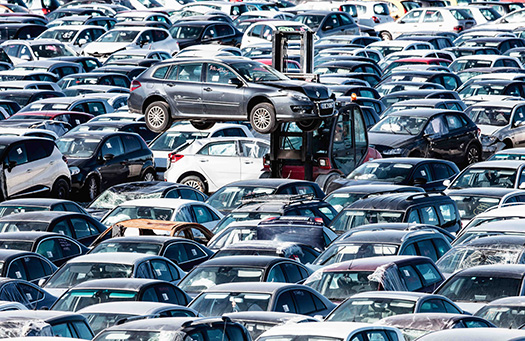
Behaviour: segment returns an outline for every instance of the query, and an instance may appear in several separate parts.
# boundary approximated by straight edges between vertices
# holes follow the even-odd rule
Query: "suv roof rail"
[[[294,195],[276,194],[272,194],[257,193],[253,194],[245,195],[241,200],[242,204],[253,202],[258,202],[275,201],[282,202],[288,204],[310,200],[315,200],[315,194],[304,194]]]
[[[427,192],[423,193],[417,193],[410,196],[405,199],[408,200],[413,200],[419,197],[428,197],[426,198],[433,196],[448,196],[444,193],[442,192],[430,193]]]

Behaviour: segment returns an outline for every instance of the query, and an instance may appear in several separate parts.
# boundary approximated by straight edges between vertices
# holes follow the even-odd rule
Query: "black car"
[[[0,43],[8,40],[18,39],[29,40],[33,39],[38,36],[48,28],[45,26],[32,24],[22,23],[2,23],[0,26]]]
[[[30,309],[38,309],[49,308],[57,299],[57,298],[38,286],[22,279],[0,278],[0,301],[18,302]]]
[[[458,209],[454,201],[449,197],[441,193],[395,193],[369,197],[357,201],[343,209],[332,221],[329,227],[338,232],[344,232],[366,224],[381,223],[398,223],[402,222],[419,223],[438,226],[452,233],[459,231],[461,227],[461,222]]]
[[[312,271],[297,261],[286,259],[282,257],[275,257],[256,255],[250,256],[229,256],[214,258],[207,261],[197,266],[184,277],[179,283],[179,287],[191,296],[195,297],[199,293],[216,285],[225,283],[238,282],[274,282],[297,283],[302,281],[311,275]]]
[[[21,337],[29,335],[34,336],[44,336],[50,332],[57,337],[69,337],[79,339],[90,340],[95,336],[85,316],[78,313],[38,310],[39,311],[23,310],[9,311],[0,312],[0,324],[3,334],[12,337]],[[22,328],[19,326],[25,326]]]
[[[482,150],[478,128],[467,115],[462,112],[436,109],[414,109],[394,112],[385,117],[370,129],[368,135],[370,144],[385,157],[430,157],[446,159],[452,161],[461,166],[466,166],[481,161]]]
[[[223,213],[228,213],[237,207],[242,203],[242,199],[247,198],[255,193],[271,195],[276,194],[297,195],[312,194],[314,198],[322,199],[325,195],[317,183],[303,180],[287,179],[259,179],[257,180],[246,180],[233,182],[221,188],[208,198],[207,203]]]
[[[71,259],[84,254],[88,251],[87,247],[67,235],[57,233],[36,231],[30,232],[5,232],[0,234],[0,249],[6,249],[21,250],[34,252],[41,255],[51,261],[54,265],[59,266]]]
[[[26,280],[36,284],[42,279],[46,279],[54,273],[58,268],[46,258],[39,254],[31,252],[18,250],[0,250],[0,262],[3,266],[0,270],[0,277],[7,277],[9,278]]]
[[[416,35],[410,35],[408,36],[398,37],[397,40],[423,41],[432,44],[436,50],[442,50],[448,48],[450,48],[454,46],[453,41],[450,37],[442,36],[437,36],[429,35],[427,36],[423,35],[424,36]]]
[[[151,142],[157,135],[157,134],[149,130],[144,122],[122,121],[96,121],[94,122],[87,122],[73,129],[70,133],[76,132],[99,131],[119,131],[126,132],[135,133],[141,136],[146,143]]]
[[[329,194],[323,200],[329,203],[338,211],[342,210],[345,207],[360,199],[372,195],[376,195],[390,193],[415,192],[425,192],[425,190],[421,187],[383,183],[361,184],[353,184],[349,182],[350,186],[344,186],[348,181],[345,179],[335,179],[328,187]]]
[[[515,97],[520,97],[525,98],[525,82],[522,81],[495,79],[493,80],[475,80],[466,85],[459,90],[459,95],[461,99],[465,99],[472,96],[481,95],[503,95]]]
[[[326,75],[337,74],[346,74],[350,77],[352,77],[354,73],[370,73],[375,74],[379,77],[383,76],[381,68],[374,63],[368,63],[360,61],[330,61],[317,65],[313,72],[320,74]]]
[[[62,57],[55,57],[50,59],[53,60],[58,60],[72,62],[81,64],[82,67],[85,72],[90,72],[94,70],[96,68],[102,66],[101,62],[96,58],[95,57],[83,56],[64,56]]]
[[[64,212],[44,212],[26,213],[22,213],[6,216],[0,219],[0,232],[7,232],[30,231],[44,231],[53,232],[65,235],[75,239],[83,244],[87,246],[101,233],[106,230],[106,227],[93,218],[84,214]]]
[[[188,21],[178,22],[169,29],[171,36],[178,41],[180,49],[193,45],[217,43],[224,45],[240,46],[243,35],[239,30],[230,23],[219,21],[210,21]]]
[[[460,47],[455,47],[447,48],[446,51],[448,51],[454,54],[457,58],[465,56],[491,54],[496,55],[500,54],[500,52],[497,48],[491,47],[470,47],[462,46]]]
[[[77,202],[62,199],[42,198],[35,199],[33,198],[22,198],[18,199],[13,199],[4,201],[0,203],[0,217],[16,213],[23,213],[39,211],[61,211],[81,213],[88,214],[84,208],[76,203]]]
[[[70,168],[72,179],[72,190],[80,193],[89,200],[95,199],[100,191],[119,183],[138,180],[151,181],[155,179],[155,171],[153,161],[153,154],[139,135],[133,133],[93,131],[88,133],[84,132],[77,132],[64,136],[56,141],[59,149],[68,159],[68,164]]]
[[[200,201],[206,201],[207,197],[205,194],[192,187],[185,185],[163,181],[141,181],[125,183],[113,186],[102,193],[92,202],[87,207],[88,212],[97,219],[101,219],[107,212],[126,201],[144,197],[151,198],[177,198]]]
[[[328,189],[329,193],[339,188],[373,184],[378,185],[382,184],[387,185],[404,185],[421,187],[426,191],[441,191],[445,189],[444,180],[451,179],[459,173],[459,169],[454,163],[444,160],[412,157],[404,158],[395,157],[389,158],[379,159],[367,162],[357,168],[345,178],[335,179]],[[385,187],[385,191],[389,189],[389,187]]]
[[[50,310],[67,311],[77,311],[83,308],[94,304],[110,302],[127,301],[143,301],[169,303],[181,305],[185,306],[191,301],[190,297],[179,288],[170,282],[153,279],[128,278],[96,279],[83,282],[67,290],[55,303]],[[0,290],[0,299],[2,299],[2,294]]]
[[[399,102],[407,100],[422,99],[452,99],[459,100],[461,99],[459,95],[456,91],[451,90],[429,89],[421,89],[417,90],[408,90],[398,91],[384,95],[381,99],[384,105],[388,108],[392,105]]]
[[[259,133],[266,134],[276,130],[280,121],[296,121],[299,128],[306,131],[316,129],[321,122],[320,118],[334,116],[334,101],[327,87],[320,84],[292,81],[274,69],[262,63],[234,57],[224,57],[213,59],[183,59],[158,63],[143,73],[133,81],[128,104],[130,112],[143,114],[149,129],[155,132],[162,132],[168,129],[174,120],[189,119],[197,129],[209,129],[216,121],[245,120],[249,119],[252,127]]]
[[[163,256],[169,259],[178,265],[182,270],[187,271],[207,260],[215,253],[201,244],[185,238],[162,236],[139,236],[137,237],[124,237],[112,238],[102,242],[93,248],[89,254],[109,252],[134,252],[152,254]]]

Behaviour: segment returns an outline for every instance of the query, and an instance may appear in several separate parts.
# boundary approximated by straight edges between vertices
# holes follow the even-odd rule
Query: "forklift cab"
[[[276,164],[278,173],[273,172],[272,177],[278,177],[298,179],[315,180],[321,175],[338,177],[347,175],[364,161],[368,152],[368,140],[366,127],[360,107],[356,104],[350,103],[340,109],[338,113],[332,117],[323,119],[320,127],[311,132],[302,132],[293,121],[281,124],[280,129],[271,136],[276,138],[272,145],[272,149],[266,160],[271,162],[265,162],[265,166],[271,166],[272,159]]]

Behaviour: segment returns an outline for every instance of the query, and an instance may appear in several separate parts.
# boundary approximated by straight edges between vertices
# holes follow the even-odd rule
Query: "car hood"
[[[283,81],[279,81],[263,82],[263,84],[282,89],[297,91],[302,93],[312,99],[329,99],[331,94],[328,88],[322,85],[314,84],[307,83],[302,81],[284,80]]]
[[[110,54],[123,49],[133,44],[126,42],[119,43],[113,42],[114,43],[98,42],[92,42],[85,46],[83,50],[84,53],[88,53],[92,55],[99,55]]]
[[[398,148],[407,145],[413,144],[417,138],[417,136],[399,134],[377,133],[369,132],[368,134],[369,140],[369,144],[375,146],[380,153],[386,149],[391,148]],[[387,148],[381,148],[380,146],[389,147]]]
[[[488,125],[483,125],[477,124],[478,128],[480,128],[482,136],[483,135],[485,135],[490,136],[499,131],[499,130],[504,127]]]
[[[86,159],[80,158],[79,158],[67,158],[67,162],[69,167],[74,166],[78,167],[80,168],[84,163],[85,165]]]

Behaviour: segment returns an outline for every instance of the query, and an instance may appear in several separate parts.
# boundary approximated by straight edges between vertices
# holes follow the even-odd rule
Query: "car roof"
[[[505,160],[497,161],[499,160],[496,160],[492,161],[485,161],[476,163],[468,167],[471,169],[474,168],[501,168],[518,169],[520,166],[525,165],[525,160]]]
[[[135,301],[130,301],[128,302],[115,302],[101,303],[85,307],[78,311],[78,312],[82,314],[97,313],[121,313],[139,315],[147,315],[156,313],[158,311],[167,309],[171,308],[175,309],[179,309],[192,310],[184,306],[174,304],[157,302]]]
[[[52,205],[64,203],[68,203],[76,205],[77,204],[69,200],[64,199],[48,198],[20,198],[16,199],[12,199],[1,202],[0,206],[9,206],[14,205],[12,206],[25,205],[30,206],[47,207]]]
[[[448,109],[425,108],[415,108],[417,109],[405,110],[401,110],[394,112],[389,115],[403,116],[404,115],[409,116],[430,117],[439,114],[452,112],[457,113],[458,112]],[[411,91],[401,91],[395,92],[388,95],[394,95],[401,93],[408,93]],[[417,90],[418,91],[427,91],[432,92],[437,90],[435,89]],[[393,96],[391,97],[397,97]]]
[[[434,230],[405,230],[392,230],[386,229],[384,230],[370,230],[356,231],[342,239],[338,239],[334,244],[347,244],[356,242],[371,243],[378,243],[395,244],[400,245],[410,237],[421,236],[438,236],[441,234]]]
[[[99,244],[117,243],[122,242],[128,243],[126,242],[132,242],[148,244],[163,244],[174,241],[183,241],[191,243],[192,241],[186,238],[178,237],[167,236],[157,235],[143,235],[139,236],[135,236],[113,237],[103,241]],[[0,238],[1,240],[1,233]]]
[[[11,310],[9,311],[0,311],[0,320],[9,320],[21,318],[24,319],[36,319],[43,320],[47,322],[51,321],[58,322],[58,320],[68,320],[72,319],[81,320],[86,319],[78,313],[66,311],[46,310]]]
[[[363,292],[352,295],[349,299],[358,298],[382,298],[395,299],[414,300],[416,301],[422,298],[427,297],[439,297],[439,295],[435,295],[427,293],[420,292],[388,291],[369,291],[367,292]]]
[[[46,222],[50,222],[58,218],[65,217],[77,217],[79,216],[88,218],[85,214],[73,212],[46,211],[37,211],[39,212],[34,212],[20,213],[9,215],[0,218],[0,222],[9,221],[27,221]]]
[[[278,253],[284,249],[300,246],[306,245],[299,242],[292,242],[273,240],[245,240],[247,241],[242,241],[231,244],[225,246],[220,250],[276,250]]]
[[[452,202],[451,198],[441,193],[425,193],[404,192],[400,193],[392,193],[369,197],[358,200],[348,206],[345,207],[344,210],[356,210],[360,209],[377,210],[404,211],[409,207],[416,204],[429,204],[438,201],[448,201]]]
[[[399,328],[425,330],[429,332],[437,330],[441,330],[450,328],[450,323],[461,320],[465,318],[472,318],[472,315],[445,313],[423,313],[410,314],[403,314],[386,317],[378,322],[378,324],[382,324]]]
[[[200,267],[223,266],[238,266],[261,267],[268,267],[276,263],[284,261],[285,259],[281,257],[277,257],[256,255],[244,255],[242,256],[227,256],[215,258],[210,259],[205,262],[197,266]],[[289,260],[293,262],[293,260]]]
[[[525,104],[524,101],[514,101],[510,100],[512,101],[493,101],[476,103],[471,106],[474,107],[484,107],[482,108],[491,107],[496,107],[513,108],[516,106]],[[489,79],[485,79],[483,80],[487,80]],[[491,81],[493,80],[495,79],[491,79]]]
[[[455,328],[433,332],[425,335],[420,338],[421,341],[435,341],[452,340],[475,341],[490,341],[497,340],[501,341],[522,340],[525,336],[525,331],[514,329],[492,328]]]
[[[460,195],[487,196],[490,197],[502,197],[510,193],[522,193],[522,191],[511,188],[477,187],[479,188],[473,188],[451,189],[448,193],[449,196]]]
[[[100,253],[96,253],[84,255],[81,255],[69,260],[67,264],[82,263],[119,263],[129,265],[133,265],[140,262],[153,259],[163,259],[163,257],[141,253],[129,252],[113,252],[109,253],[104,252]]]
[[[472,231],[474,232],[478,231],[511,232],[525,232],[525,222],[520,219],[511,219],[505,220],[491,222],[487,222],[480,225],[468,228],[465,233]],[[525,217],[524,205],[515,205],[517,206],[505,207],[501,208],[497,210],[501,210],[514,209],[510,213],[510,215],[514,215],[518,214]],[[500,215],[488,214],[495,211],[489,211],[478,215],[477,218],[482,217],[483,214],[485,217],[496,216]]]
[[[328,338],[336,338],[344,340],[354,331],[361,329],[377,329],[378,327],[367,323],[347,322],[333,322],[300,323],[286,324],[274,327],[264,333],[261,337],[266,337],[274,335],[291,335],[298,336],[302,335],[315,336],[320,336]]]
[[[525,148],[521,148],[517,147],[519,148],[513,148],[501,150],[495,153],[496,154],[510,154],[514,153],[519,154],[525,154]]]
[[[464,277],[475,276],[500,276],[508,278],[518,279],[522,279],[525,275],[525,264],[494,264],[490,265],[485,265],[475,266],[470,268],[464,269],[454,274],[453,276],[460,276]]]
[[[512,306],[525,306],[525,296],[512,296],[510,297],[506,297],[495,300],[490,302],[485,305],[489,306],[495,306],[499,305]]]
[[[117,278],[113,279],[101,279],[91,280],[77,284],[77,285],[68,290],[87,289],[110,289],[119,290],[117,289],[138,291],[142,288],[148,285],[153,284],[165,284],[168,282],[154,279],[134,278]]]
[[[403,262],[416,261],[423,261],[428,262],[430,258],[419,256],[383,256],[379,257],[373,257],[357,259],[352,260],[333,264],[327,266],[320,269],[320,271],[325,272],[335,272],[346,271],[363,270],[367,270],[374,271],[377,267],[382,266],[388,264],[394,264]]]
[[[269,311],[244,311],[240,312],[227,313],[222,316],[227,317],[234,321],[238,322],[255,321],[267,322],[284,323],[288,321],[294,322],[302,320],[309,320],[313,319],[309,316],[299,314],[279,312]]]
[[[489,236],[472,240],[467,243],[458,245],[454,248],[473,248],[496,249],[500,250],[513,249],[522,250],[525,244],[525,236],[501,235],[494,236]]]
[[[283,289],[288,288],[305,288],[305,286],[303,285],[289,283],[271,282],[235,282],[222,284],[217,285],[205,290],[204,292],[248,292],[267,293],[272,294]]]
[[[176,198],[153,198],[149,199],[138,199],[126,201],[118,206],[150,206],[160,208],[160,207],[165,208],[177,208],[182,205],[189,204],[198,204],[206,206],[208,205],[203,202],[192,200]]]
[[[70,237],[64,235],[59,233],[50,232],[42,231],[19,231],[17,232],[4,232],[0,234],[0,240],[6,240],[29,241],[35,241],[47,237],[60,237],[70,239]]]

